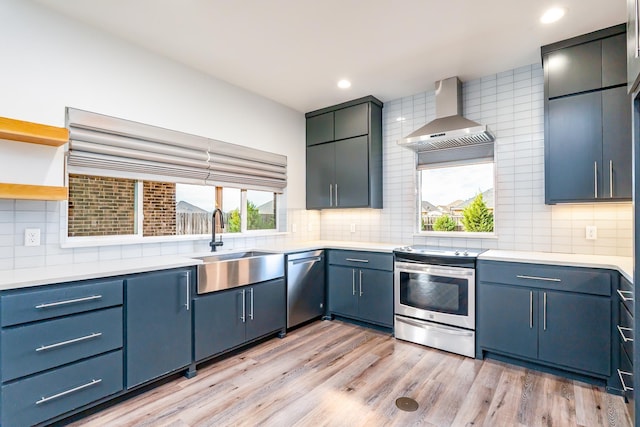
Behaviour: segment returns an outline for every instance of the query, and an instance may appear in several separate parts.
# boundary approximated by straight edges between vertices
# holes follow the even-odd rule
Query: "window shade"
[[[417,160],[417,169],[425,169],[437,166],[453,166],[467,164],[483,160],[494,159],[494,143],[485,143],[453,148],[426,151],[418,153]]]
[[[67,161],[69,172],[86,174],[95,173],[100,175],[175,182],[194,182],[279,192],[286,188],[287,157],[282,155],[149,125],[67,107],[67,124],[70,134],[69,152]]]

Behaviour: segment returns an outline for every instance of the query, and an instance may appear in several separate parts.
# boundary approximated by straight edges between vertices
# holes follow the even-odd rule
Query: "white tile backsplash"
[[[632,203],[613,204],[544,205],[544,143],[543,70],[538,63],[463,83],[464,116],[488,125],[496,134],[496,238],[472,239],[462,237],[440,238],[416,235],[417,228],[416,175],[414,153],[397,146],[396,141],[435,118],[435,94],[433,90],[384,103],[383,111],[383,184],[384,210],[326,210],[321,212],[321,238],[331,240],[378,241],[478,248],[632,256]],[[585,225],[597,225],[599,238],[594,241],[586,240]],[[350,223],[356,223],[357,233],[350,233]]]

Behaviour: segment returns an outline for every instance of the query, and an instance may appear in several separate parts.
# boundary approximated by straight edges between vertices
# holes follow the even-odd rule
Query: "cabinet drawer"
[[[2,399],[1,422],[3,426],[23,426],[36,424],[60,415],[122,390],[123,386],[123,360],[121,350],[90,359],[49,372],[2,386]]]
[[[620,279],[620,283],[618,293],[617,291],[619,301],[621,302],[630,313],[633,313],[634,307],[634,301],[633,285],[625,278],[621,276]]]
[[[629,357],[632,358],[633,351],[634,333],[633,317],[626,309],[623,304],[620,304],[619,309],[619,314],[620,318],[617,327],[619,339],[620,344],[624,349]]]
[[[79,314],[58,319],[4,329],[0,333],[3,347],[0,355],[2,378],[3,382],[72,362],[84,358],[122,347],[123,337],[122,307],[116,307],[108,309]]]
[[[548,289],[608,296],[611,296],[611,274],[607,271],[588,268],[545,265],[521,263],[486,261],[480,260],[478,264],[477,276],[479,281],[486,282],[525,286],[535,288]]]
[[[618,376],[621,382],[621,386],[627,395],[633,395],[634,380],[633,377],[633,365],[631,360],[628,356],[622,346],[620,348],[620,368],[617,370]]]
[[[335,250],[330,250],[328,256],[329,264],[346,266],[360,268],[366,268],[393,271],[393,255],[389,254],[359,251]]]
[[[6,326],[51,318],[110,306],[121,305],[123,300],[123,280],[109,280],[75,284],[46,286],[25,290],[14,291],[5,293],[0,296],[0,322],[2,326]]]

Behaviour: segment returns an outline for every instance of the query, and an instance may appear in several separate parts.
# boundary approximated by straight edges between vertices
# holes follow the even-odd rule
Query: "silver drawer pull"
[[[54,307],[71,304],[85,302],[100,299],[102,298],[102,295],[95,295],[87,297],[74,299],[61,301],[57,302],[41,304],[35,306],[36,309],[40,309]]]
[[[623,342],[633,342],[634,340],[633,338],[629,338],[626,336],[625,335],[624,331],[628,331],[633,332],[633,330],[632,328],[622,327],[618,325],[617,324],[617,328],[623,340]]]
[[[515,277],[522,279],[537,280],[555,282],[561,282],[561,279],[533,276],[522,275],[518,275]]]
[[[634,301],[633,294],[633,292],[631,291],[627,291],[617,290],[617,292],[621,299],[626,302]],[[625,297],[625,294],[631,295],[631,297]]]
[[[362,259],[350,258],[346,258],[346,261],[355,262],[364,263],[368,263],[369,261],[370,260]]]
[[[85,336],[65,341],[49,345],[44,345],[40,347],[35,349],[36,352],[44,351],[53,349],[79,342],[99,337],[103,334],[101,333],[92,333],[92,334]]]
[[[70,389],[48,397],[43,397],[39,400],[34,403],[37,405],[42,404],[62,397],[98,384],[103,381],[100,379],[92,379],[92,381],[83,385]]]
[[[621,384],[623,387],[623,391],[632,391],[634,390],[633,387],[628,387],[625,383],[623,377],[623,375],[630,376],[628,377],[633,377],[633,374],[625,371],[621,371],[620,369],[617,369],[618,375],[621,382]]]

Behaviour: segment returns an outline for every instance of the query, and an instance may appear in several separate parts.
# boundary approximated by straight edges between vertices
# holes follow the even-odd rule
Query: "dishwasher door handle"
[[[291,265],[296,265],[308,263],[313,263],[321,261],[323,259],[320,257],[314,257],[312,258],[307,258],[298,260],[290,261]]]

